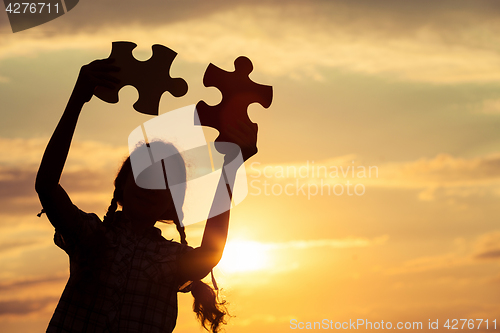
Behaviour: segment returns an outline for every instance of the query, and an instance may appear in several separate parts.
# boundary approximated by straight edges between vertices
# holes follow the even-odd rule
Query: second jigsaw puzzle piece
[[[159,115],[159,103],[162,95],[165,91],[169,91],[174,97],[181,97],[187,93],[188,86],[185,80],[181,78],[171,78],[170,73],[171,65],[177,54],[176,52],[162,45],[156,44],[152,46],[152,54],[151,58],[145,61],[140,61],[134,58],[132,52],[137,46],[134,42],[113,42],[109,59],[115,59],[114,65],[120,67],[120,71],[115,74],[120,81],[114,89],[98,86],[94,93],[97,97],[106,102],[111,103],[117,103],[119,99],[118,94],[119,90],[124,86],[129,85],[133,86],[137,89],[139,96],[138,100],[133,106],[136,111],[150,115]]]
[[[239,121],[252,124],[248,116],[247,110],[249,105],[253,103],[260,103],[265,109],[271,105],[273,94],[272,86],[264,85],[256,83],[249,78],[249,74],[253,71],[253,64],[247,57],[241,56],[234,61],[235,70],[231,72],[226,71],[210,63],[204,74],[203,84],[207,87],[216,87],[221,91],[222,99],[218,105],[211,106],[203,101],[198,102],[196,107],[199,120],[196,124],[216,128],[220,133],[216,140],[219,142],[230,142],[225,133],[225,128],[237,127]]]

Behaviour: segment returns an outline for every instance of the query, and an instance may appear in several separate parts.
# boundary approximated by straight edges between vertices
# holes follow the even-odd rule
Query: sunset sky
[[[422,322],[425,331],[429,322],[439,320],[440,332],[447,319],[489,319],[489,329],[483,324],[477,332],[492,332],[495,318],[500,331],[500,2],[493,0],[400,1],[396,0],[224,1],[180,1],[82,0],[73,10],[51,22],[13,34],[5,11],[0,12],[0,333],[44,332],[69,275],[67,255],[53,244],[53,228],[45,216],[36,217],[41,207],[34,189],[35,176],[46,144],[64,109],[82,65],[109,55],[112,41],[132,41],[139,45],[133,55],[140,60],[149,59],[153,43],[167,46],[178,52],[170,73],[188,81],[189,93],[178,99],[165,92],[160,102],[160,114],[204,100],[213,106],[222,99],[219,90],[202,86],[203,73],[209,63],[233,71],[233,61],[242,54],[252,59],[254,70],[249,76],[256,82],[274,86],[274,100],[269,110],[255,103],[249,107],[249,117],[259,125],[259,153],[246,162],[249,196],[231,211],[229,238],[223,259],[214,274],[232,313],[226,332],[293,332],[291,322],[347,321]],[[139,95],[134,87],[122,88],[119,103],[110,105],[94,97],[82,112],[61,183],[79,209],[104,216],[112,196],[114,175],[128,151],[127,140],[130,131],[153,117],[138,113],[131,107]],[[202,332],[191,308],[192,296],[179,294],[179,316],[175,332]],[[189,245],[200,245],[204,222],[186,227]],[[160,225],[166,238],[180,239],[173,225]],[[208,140],[216,138],[216,130],[206,130]]]

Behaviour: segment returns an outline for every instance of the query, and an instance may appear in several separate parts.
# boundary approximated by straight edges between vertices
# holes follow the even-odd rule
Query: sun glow
[[[264,244],[255,241],[235,240],[227,243],[221,260],[217,266],[224,272],[229,273],[244,272],[264,269],[269,266],[268,257],[268,250]]]

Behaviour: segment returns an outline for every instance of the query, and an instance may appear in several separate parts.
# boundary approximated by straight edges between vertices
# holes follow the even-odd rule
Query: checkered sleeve
[[[93,213],[87,213],[79,209],[75,205],[76,212],[72,221],[63,230],[55,229],[54,240],[55,244],[66,252],[70,256],[76,253],[82,245],[88,243],[90,239],[94,238],[99,234],[103,234],[103,223],[97,215]]]

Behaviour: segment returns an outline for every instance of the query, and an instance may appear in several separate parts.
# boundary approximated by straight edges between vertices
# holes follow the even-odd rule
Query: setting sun
[[[221,260],[217,266],[225,273],[232,273],[248,271],[253,271],[263,269],[268,266],[268,261],[267,250],[264,244],[255,241],[235,240],[227,243]]]

